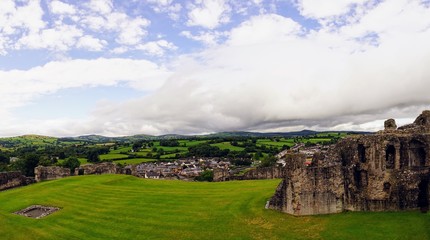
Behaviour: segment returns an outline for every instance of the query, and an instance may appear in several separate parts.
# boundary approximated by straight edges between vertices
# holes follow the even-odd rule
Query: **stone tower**
[[[384,125],[385,129],[374,134],[348,137],[340,141],[324,155],[315,155],[311,166],[305,166],[304,159],[299,156],[290,159],[285,169],[286,175],[268,204],[269,208],[275,209],[295,215],[306,215],[336,213],[344,211],[391,211],[413,209],[420,209],[424,212],[428,211],[430,199],[429,195],[430,187],[430,111],[424,111],[413,123],[397,128],[395,121],[391,119],[387,120]]]

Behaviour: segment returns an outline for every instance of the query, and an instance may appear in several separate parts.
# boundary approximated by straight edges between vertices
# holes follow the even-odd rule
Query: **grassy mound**
[[[385,213],[353,213],[307,217],[295,217],[270,210],[264,210],[265,202],[273,193],[279,180],[249,181],[238,181],[218,183],[203,183],[139,179],[131,176],[119,175],[103,175],[99,176],[80,176],[45,182],[0,193],[0,239],[322,239],[430,239],[430,215],[417,212]],[[13,214],[17,210],[36,204],[61,207],[60,210],[42,219],[33,219]]]

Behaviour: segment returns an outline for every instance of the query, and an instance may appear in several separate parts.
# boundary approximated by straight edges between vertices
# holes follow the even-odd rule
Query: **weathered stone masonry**
[[[358,136],[343,139],[324,155],[315,155],[311,165],[306,167],[304,163],[305,159],[299,156],[289,159],[285,168],[285,177],[269,202],[268,207],[296,215],[305,215],[335,213],[346,211],[376,211],[416,209],[427,211],[429,206],[430,172],[430,111],[425,111],[411,124],[398,128],[392,118],[385,122],[385,130],[372,135]]]
[[[35,174],[35,178],[36,182],[38,182],[46,180],[52,180],[66,177],[71,175],[71,172],[69,168],[65,168],[57,166],[39,166],[34,169]]]
[[[256,168],[248,171],[242,175],[238,176],[236,176],[230,173],[228,169],[218,168],[216,168],[212,171],[214,171],[214,175],[213,180],[215,182],[225,181],[238,180],[246,180],[269,179],[280,178],[284,177],[284,171],[282,167],[279,167],[276,166],[272,167]]]
[[[32,180],[26,177],[19,172],[0,172],[0,191],[4,190],[21,186],[24,186],[33,182]]]

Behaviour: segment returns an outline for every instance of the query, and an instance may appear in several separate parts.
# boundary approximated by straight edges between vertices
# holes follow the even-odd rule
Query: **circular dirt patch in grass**
[[[14,213],[16,214],[28,217],[37,219],[42,218],[50,214],[59,210],[59,208],[55,207],[46,206],[38,205],[35,205],[31,206],[16,212]]]

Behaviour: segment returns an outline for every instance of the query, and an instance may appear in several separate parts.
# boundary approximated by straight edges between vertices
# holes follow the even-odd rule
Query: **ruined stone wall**
[[[38,182],[48,180],[52,180],[67,177],[71,175],[71,172],[69,168],[65,168],[57,166],[39,166],[34,169],[35,174],[35,178],[36,182]]]
[[[283,169],[282,167],[266,167],[262,168],[258,168],[252,169],[244,173],[243,178],[244,180],[248,180],[267,179],[281,178],[284,176]]]
[[[20,173],[22,172],[0,172],[0,191],[26,185],[32,182],[24,176]]]
[[[75,169],[75,175],[82,175],[101,174],[122,174],[123,172],[122,168],[121,168],[117,166],[113,163],[107,162],[103,162],[105,163],[91,164],[80,166],[81,167]]]
[[[228,169],[220,168],[214,168],[213,171],[213,181],[215,182],[228,181],[230,178],[230,174]]]
[[[285,169],[285,177],[268,204],[269,208],[277,209],[295,215],[306,215],[332,213],[344,211],[376,211],[414,209],[428,210],[430,199],[430,111],[424,111],[413,124],[397,128],[394,120],[390,119],[385,122],[385,130],[372,135],[350,137],[342,140],[328,151],[326,155],[314,155],[313,163],[308,167],[297,157],[288,160]]]
[[[380,132],[372,136],[363,136],[358,138],[344,140],[349,142],[347,147],[341,146],[340,148],[345,186],[345,197],[344,201],[346,210],[359,211],[378,211],[391,210],[414,209],[418,208],[418,202],[419,184],[423,181],[428,183],[429,175],[429,152],[430,135],[423,132],[419,133],[413,132],[397,131],[395,132]]]
[[[284,169],[281,167],[266,167],[262,168],[258,168],[252,169],[246,172],[242,175],[240,175],[236,176],[230,173],[228,169],[217,168],[213,170],[214,174],[213,181],[216,182],[224,181],[237,180],[253,180],[266,179],[283,178],[284,176]]]
[[[299,154],[291,154],[287,160],[289,162],[284,169],[286,176],[280,184],[274,196],[270,199],[268,207],[274,209],[295,215],[306,215],[334,213],[343,211],[342,199],[343,189],[342,178],[340,174],[340,165],[326,166],[305,166],[306,156]]]

